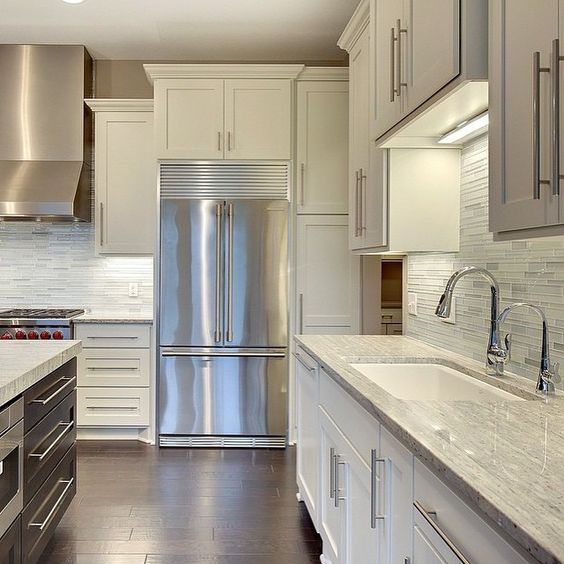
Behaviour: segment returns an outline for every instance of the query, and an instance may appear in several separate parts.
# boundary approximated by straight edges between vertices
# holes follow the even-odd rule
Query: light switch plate
[[[413,292],[408,292],[407,296],[408,306],[408,314],[415,316],[419,315],[418,314],[417,307],[417,294]]]
[[[134,282],[130,282],[128,286],[128,296],[131,297],[138,297],[139,293],[138,292],[138,283]]]

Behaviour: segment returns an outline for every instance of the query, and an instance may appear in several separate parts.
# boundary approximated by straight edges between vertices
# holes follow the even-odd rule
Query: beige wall
[[[153,90],[145,75],[143,64],[148,61],[132,60],[97,60],[95,66],[96,77],[95,82],[95,98],[153,98]],[[339,66],[347,63],[316,61],[300,61],[310,66]],[[210,65],[210,61],[149,61],[153,63],[206,63]],[[247,61],[251,63],[268,63],[273,61]],[[296,63],[296,61],[275,61],[279,63]],[[213,61],[213,63],[227,63],[230,61]]]

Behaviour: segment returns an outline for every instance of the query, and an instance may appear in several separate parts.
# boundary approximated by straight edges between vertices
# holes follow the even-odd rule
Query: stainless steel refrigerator
[[[287,252],[288,210],[287,193],[289,173],[287,163],[231,163],[219,162],[161,166],[159,281],[159,445],[164,446],[249,446],[284,447],[287,427],[288,335],[288,273]]]

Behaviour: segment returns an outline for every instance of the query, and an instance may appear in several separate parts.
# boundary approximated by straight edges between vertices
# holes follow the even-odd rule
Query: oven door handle
[[[69,423],[62,422],[57,425],[57,427],[64,426],[64,428],[57,436],[49,446],[41,453],[31,453],[27,456],[40,459],[38,461],[43,461],[60,442],[74,426],[74,421],[70,421]]]
[[[44,406],[50,402],[72,383],[76,383],[76,377],[74,376],[70,378],[66,377],[59,380],[59,382],[66,382],[50,395],[45,398],[37,398],[30,401],[29,403],[34,404],[40,404]]]

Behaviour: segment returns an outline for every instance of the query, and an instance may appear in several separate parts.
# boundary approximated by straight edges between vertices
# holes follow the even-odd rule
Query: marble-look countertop
[[[108,324],[112,323],[127,324],[153,324],[153,316],[150,314],[135,313],[119,312],[94,312],[87,312],[73,319],[73,323],[92,324]]]
[[[323,366],[324,370],[367,410],[378,419],[419,458],[423,461],[476,510],[492,520],[529,553],[542,563],[564,562],[564,395],[560,392],[547,398],[537,396],[534,392],[534,381],[508,374],[501,379],[485,376],[483,364],[407,337],[395,336],[329,336],[298,336],[295,340]],[[513,392],[530,401],[489,401],[481,403],[469,401],[403,401],[395,398],[350,366],[351,362],[422,363],[436,363],[451,367]]]
[[[12,400],[46,376],[80,353],[82,346],[80,341],[69,340],[55,341],[12,341],[0,341],[0,406]]]

